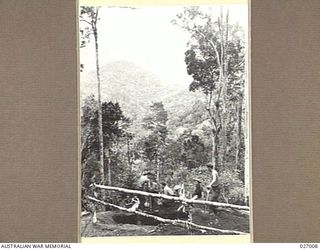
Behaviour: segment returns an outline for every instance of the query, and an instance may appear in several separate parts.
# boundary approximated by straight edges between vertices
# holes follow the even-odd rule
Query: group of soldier
[[[145,170],[140,177],[137,182],[137,188],[142,191],[153,193],[160,193],[166,195],[172,196],[176,196],[182,198],[186,198],[186,192],[183,184],[179,184],[175,185],[171,188],[168,183],[169,181],[165,182],[161,182],[159,187],[156,179],[154,174]],[[195,183],[191,197],[191,199],[204,199],[213,201],[217,201],[220,193],[220,186],[218,172],[212,164],[206,164],[207,168],[212,178],[208,180],[205,188],[202,187],[202,181],[199,179],[194,179]],[[153,205],[149,203],[147,199],[141,198],[145,200],[144,205],[149,206]]]

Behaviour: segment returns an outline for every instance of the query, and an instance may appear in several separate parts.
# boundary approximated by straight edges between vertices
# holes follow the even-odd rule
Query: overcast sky
[[[101,66],[113,61],[127,61],[132,62],[141,67],[154,74],[165,83],[185,86],[189,84],[192,79],[187,75],[184,60],[184,53],[187,48],[187,43],[190,39],[190,35],[178,27],[171,24],[171,20],[175,18],[176,14],[180,13],[183,7],[169,7],[140,7],[134,10],[123,8],[112,8],[102,7],[99,13],[101,19],[98,24],[100,57],[100,62]],[[232,4],[234,5],[225,5],[224,9],[229,9],[230,13],[230,23],[239,23],[246,31],[248,20],[247,5]],[[85,79],[88,72],[95,70],[95,63],[94,44],[92,41],[87,47],[80,50],[80,61],[85,64],[85,70],[81,74],[81,78]],[[220,10],[220,6],[211,6],[213,13],[218,15]]]

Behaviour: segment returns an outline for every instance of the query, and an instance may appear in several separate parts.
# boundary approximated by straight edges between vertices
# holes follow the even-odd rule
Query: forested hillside
[[[161,180],[172,179],[172,184],[184,183],[190,193],[192,188],[193,178],[199,178],[206,182],[211,178],[203,166],[211,161],[212,155],[211,149],[212,145],[210,133],[211,126],[209,116],[206,111],[206,97],[200,93],[189,91],[187,82],[185,90],[169,89],[167,84],[161,83],[154,75],[131,63],[123,62],[116,62],[105,65],[101,68],[102,81],[104,84],[101,90],[103,103],[105,108],[105,120],[115,119],[104,126],[104,130],[110,131],[110,135],[105,134],[105,141],[109,141],[106,163],[112,165],[113,185],[128,187],[133,187],[135,179],[145,170],[157,172],[157,165],[160,159],[161,165]],[[245,111],[244,107],[240,112],[236,107],[237,101],[231,98],[229,102],[230,118],[228,126],[228,145],[225,166],[222,172],[226,177],[226,190],[236,202],[244,203],[244,133]],[[87,138],[97,124],[93,118],[96,114],[96,109],[94,81],[94,72],[85,79],[93,79],[84,83],[81,89],[82,117],[82,139]],[[96,149],[82,159],[86,167],[84,173],[88,173],[88,177],[91,181],[93,172],[87,167],[98,158],[98,150]],[[148,117],[154,117],[155,128],[146,126]],[[92,151],[93,144],[83,140],[84,151],[88,145]],[[162,120],[161,116],[157,118],[157,113],[165,113],[166,119]],[[238,190],[229,190],[229,186],[233,186]],[[241,124],[234,124],[241,117]],[[123,177],[127,178],[129,183],[123,182]],[[164,140],[158,139],[162,135]],[[88,121],[83,119],[88,116]],[[153,107],[157,103],[161,105]],[[155,135],[160,131],[161,135]],[[98,176],[98,168],[95,175]],[[124,176],[118,176],[120,172]],[[85,164],[89,160],[90,164]],[[85,181],[89,185],[90,181]]]

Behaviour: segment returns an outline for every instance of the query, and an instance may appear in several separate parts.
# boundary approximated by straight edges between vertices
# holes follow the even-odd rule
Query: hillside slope
[[[185,88],[181,87],[179,88],[170,83],[162,83],[155,75],[132,63],[124,61],[118,61],[107,64],[101,67],[101,91],[102,101],[111,101],[118,102],[124,112],[125,116],[129,117],[133,122],[132,128],[135,132],[139,131],[140,124],[142,119],[147,112],[150,106],[154,102],[163,102],[165,108],[168,112],[168,127],[172,134],[178,134],[188,129],[196,129],[197,126],[207,120],[206,112],[204,112],[205,106],[205,99],[201,93],[196,93],[188,91],[188,84],[187,82]],[[81,77],[81,86],[80,91],[82,100],[92,94],[97,95],[97,90],[96,75],[94,71],[89,74]]]

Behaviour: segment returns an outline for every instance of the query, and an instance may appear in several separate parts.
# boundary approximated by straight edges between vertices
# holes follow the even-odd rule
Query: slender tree
[[[185,54],[185,61],[187,65],[187,73],[193,77],[193,81],[189,87],[190,91],[195,91],[200,90],[205,94],[207,102],[206,108],[212,125],[212,163],[217,167],[224,166],[227,146],[227,138],[226,133],[228,117],[226,106],[227,100],[227,91],[228,85],[238,73],[237,66],[244,64],[244,58],[240,56],[242,47],[236,46],[239,42],[236,33],[237,27],[229,25],[229,14],[227,10],[226,15],[221,6],[220,14],[217,20],[213,20],[212,15],[202,12],[199,7],[186,8],[182,13],[181,12],[173,22],[176,25],[189,32],[191,36],[188,49]],[[235,48],[240,49],[235,54]]]
[[[118,103],[108,102],[103,102],[102,105],[104,148],[108,149],[110,157],[105,159],[104,166],[108,167],[112,160],[115,167],[119,157],[122,144],[124,144],[130,134],[127,130],[129,126],[130,120],[124,116],[122,109]],[[93,160],[98,159],[100,146],[99,139],[98,116],[97,102],[94,96],[90,96],[85,99],[82,108],[81,126],[82,148],[82,166],[87,166],[86,173],[90,169],[96,168],[95,166],[101,164],[92,164]],[[101,177],[99,173],[96,179],[97,182],[101,182]],[[105,179],[111,175],[111,172],[106,174]],[[97,169],[92,170],[96,173]],[[112,172],[114,178],[115,172]],[[90,164],[86,164],[89,160]]]
[[[99,18],[99,11],[100,7],[81,7],[80,14],[80,21],[86,24],[85,28],[80,30],[80,33],[82,38],[80,46],[85,46],[87,42],[89,42],[91,36],[95,37],[94,38],[95,47],[96,69],[97,82],[98,110],[98,117],[99,139],[99,148],[100,170],[100,179],[102,184],[106,183],[105,182],[104,165],[104,146],[103,137],[102,114],[101,90],[100,68],[99,61],[99,53],[98,32],[98,28],[97,26]],[[110,175],[110,173],[107,174]]]
[[[157,174],[157,181],[160,185],[161,173],[164,169],[163,168],[165,164],[164,154],[166,142],[166,140],[168,133],[167,125],[166,124],[168,120],[168,114],[164,107],[163,102],[154,102],[150,107],[150,112],[143,120],[144,124],[142,126],[151,132],[145,140],[145,153],[148,159],[156,164]]]

